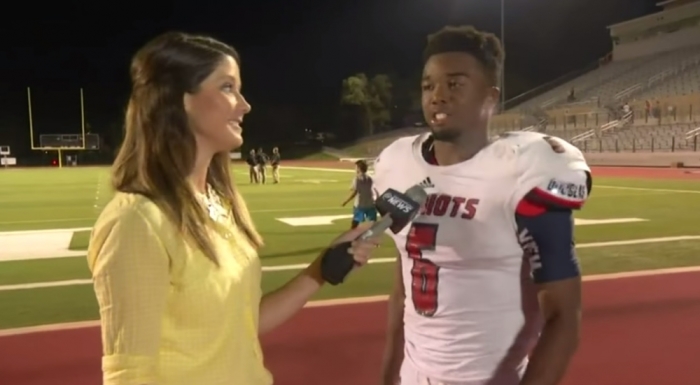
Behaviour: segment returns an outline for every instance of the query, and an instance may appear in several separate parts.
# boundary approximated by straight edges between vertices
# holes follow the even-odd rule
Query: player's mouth
[[[449,117],[450,116],[446,113],[442,112],[437,112],[432,115],[432,117],[430,123],[431,125],[440,126],[446,124]]]

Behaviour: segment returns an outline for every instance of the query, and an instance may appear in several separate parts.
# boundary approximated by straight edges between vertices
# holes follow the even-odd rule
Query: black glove
[[[329,247],[324,253],[321,260],[321,274],[323,279],[332,285],[337,285],[344,282],[345,279],[355,266],[356,264],[353,255],[348,252],[348,250],[351,246],[351,242],[348,241]]]

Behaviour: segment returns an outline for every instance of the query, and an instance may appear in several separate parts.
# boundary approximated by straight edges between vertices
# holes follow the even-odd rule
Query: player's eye
[[[433,86],[431,84],[425,83],[421,85],[423,91],[429,91],[433,89]]]
[[[222,86],[222,90],[226,92],[232,93],[236,90],[235,89],[234,85],[230,83],[227,83]]]
[[[455,89],[461,87],[462,84],[459,82],[455,80],[450,80],[448,83],[448,87],[451,89]]]

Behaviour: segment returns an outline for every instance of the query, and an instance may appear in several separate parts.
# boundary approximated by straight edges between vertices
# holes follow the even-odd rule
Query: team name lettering
[[[549,183],[547,189],[550,192],[570,199],[574,199],[581,200],[586,198],[587,192],[587,188],[585,185],[581,185],[573,183],[563,182],[552,179]]]
[[[534,239],[530,234],[527,229],[524,229],[518,233],[518,240],[524,254],[524,258],[528,260],[530,267],[531,273],[537,270],[542,268],[542,265],[538,247]]]
[[[464,219],[473,219],[476,215],[479,199],[451,196],[444,194],[430,194],[422,210],[422,215],[439,217],[448,216],[452,218],[458,217]]]

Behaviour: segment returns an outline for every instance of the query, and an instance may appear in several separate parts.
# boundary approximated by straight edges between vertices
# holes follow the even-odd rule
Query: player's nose
[[[437,85],[439,86],[434,87],[431,97],[431,103],[434,104],[442,104],[446,103],[448,98],[447,95],[447,91],[446,87],[441,86]]]

